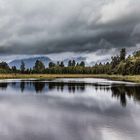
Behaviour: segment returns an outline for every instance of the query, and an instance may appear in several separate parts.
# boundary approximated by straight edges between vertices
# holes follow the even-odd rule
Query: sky
[[[121,48],[125,47],[130,52],[140,49],[140,15],[139,17],[140,9],[140,0],[0,0],[0,53],[1,59],[4,59],[8,61],[20,56],[25,57],[29,55],[48,55],[55,59],[62,57],[68,57],[72,55],[76,56],[80,56],[82,55],[87,56],[87,61],[91,61],[92,58],[95,61],[108,58],[116,53],[118,53]]]

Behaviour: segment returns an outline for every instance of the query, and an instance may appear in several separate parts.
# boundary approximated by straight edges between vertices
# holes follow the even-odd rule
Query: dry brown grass
[[[87,74],[0,74],[0,79],[28,79],[32,78],[39,79],[47,79],[62,78],[102,78],[114,80],[127,81],[135,82],[140,83],[140,75],[129,76],[115,75],[97,74],[99,75]]]

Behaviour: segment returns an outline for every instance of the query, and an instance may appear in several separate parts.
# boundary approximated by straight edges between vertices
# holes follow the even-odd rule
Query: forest
[[[47,68],[40,60],[38,60],[36,61],[33,68],[31,69],[26,69],[26,67],[24,61],[21,61],[21,64],[20,69],[17,69],[16,66],[10,67],[9,66],[6,62],[1,62],[0,65],[0,73],[12,73],[31,74],[110,74],[131,75],[136,75],[140,74],[140,51],[137,51],[133,53],[134,54],[128,56],[125,48],[122,48],[119,55],[113,56],[111,57],[110,62],[102,63],[96,63],[95,65],[91,66],[85,66],[85,63],[86,62],[82,61],[79,63],[78,63],[74,60],[69,60],[67,66],[65,66],[63,61],[55,63],[54,62],[50,62]]]

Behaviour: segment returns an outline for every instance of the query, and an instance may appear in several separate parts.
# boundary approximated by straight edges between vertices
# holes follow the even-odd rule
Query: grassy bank
[[[101,75],[103,74],[99,75],[93,75],[83,74],[85,75],[81,74],[0,74],[0,79],[27,79],[31,78],[42,79],[47,79],[62,78],[102,78],[114,80],[127,81],[140,83],[140,75],[129,76],[115,75],[103,75],[105,74]]]

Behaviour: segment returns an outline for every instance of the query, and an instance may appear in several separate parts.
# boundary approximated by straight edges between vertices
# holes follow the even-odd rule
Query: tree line
[[[140,51],[134,52],[133,55],[126,56],[126,49],[124,48],[122,48],[119,55],[113,56],[111,58],[110,62],[102,63],[97,63],[93,66],[85,66],[85,62],[83,61],[82,61],[79,63],[78,63],[74,60],[69,60],[67,66],[65,66],[63,61],[55,63],[50,61],[48,67],[45,67],[45,65],[42,61],[38,60],[35,63],[34,67],[31,69],[26,68],[24,61],[21,61],[21,64],[20,69],[17,69],[16,66],[12,66],[11,69],[6,62],[1,62],[0,65],[0,73],[13,73],[32,74],[38,73],[47,74],[114,74],[129,75],[133,75],[140,74]]]

